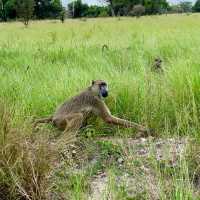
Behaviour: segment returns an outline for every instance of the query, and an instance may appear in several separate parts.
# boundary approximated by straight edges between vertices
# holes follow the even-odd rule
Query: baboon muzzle
[[[108,96],[108,91],[104,90],[106,91],[102,91],[102,97],[104,97],[104,98]]]

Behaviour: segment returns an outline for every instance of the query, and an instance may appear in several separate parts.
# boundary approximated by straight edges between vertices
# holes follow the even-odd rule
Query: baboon
[[[102,47],[102,52],[106,51],[104,50],[109,50],[109,49],[108,45],[104,44]]]
[[[152,66],[153,71],[162,72],[163,71],[162,64],[162,59],[158,57],[159,58],[155,58],[154,61],[153,68]]]
[[[90,86],[78,95],[73,97],[67,101],[62,104],[56,111],[53,116],[35,121],[35,127],[39,123],[51,123],[59,129],[65,132],[69,131],[76,131],[81,128],[84,121],[91,115],[95,115],[103,119],[106,123],[121,126],[128,128],[136,128],[139,132],[148,133],[148,129],[143,126],[133,122],[118,118],[112,115],[110,111],[103,100],[104,97],[105,99],[108,95],[108,86],[106,82],[102,80],[93,80],[91,86]]]

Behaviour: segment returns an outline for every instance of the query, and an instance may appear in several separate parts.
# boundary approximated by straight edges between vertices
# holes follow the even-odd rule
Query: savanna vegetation
[[[163,16],[147,16],[139,18],[116,18],[77,20],[67,20],[62,24],[55,20],[47,21],[33,21],[27,29],[20,22],[0,23],[0,192],[0,199],[4,200],[13,199],[115,199],[175,199],[180,200],[191,199],[199,199],[200,175],[199,165],[200,161],[199,135],[200,127],[200,70],[199,66],[200,40],[199,36],[200,28],[200,14],[188,14]],[[147,138],[136,139],[137,134],[133,129],[126,130],[112,127],[105,124],[100,119],[92,119],[90,125],[82,129],[74,144],[67,144],[67,138],[61,143],[57,142],[62,135],[59,131],[49,125],[40,125],[37,130],[33,130],[32,123],[34,119],[51,115],[57,106],[65,100],[90,84],[92,79],[105,79],[109,83],[110,95],[106,101],[113,114],[145,125],[155,130],[155,134]],[[162,72],[151,71],[154,59],[158,57],[162,59]]]
[[[65,18],[81,18],[90,17],[92,18],[97,17],[120,16],[134,16],[139,17],[143,15],[168,14],[166,13],[183,13],[200,12],[200,0],[196,0],[194,4],[190,1],[185,0],[177,4],[171,4],[166,0],[102,0],[98,1],[104,4],[100,5],[89,5],[81,0],[72,1],[68,1],[68,5],[63,6],[62,1],[58,0],[0,0],[0,21],[5,21],[22,20],[27,26],[30,19],[59,19],[63,22]]]

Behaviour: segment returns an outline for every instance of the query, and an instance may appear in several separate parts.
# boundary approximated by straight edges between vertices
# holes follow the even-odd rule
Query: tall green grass
[[[26,118],[33,116],[45,116],[51,114],[56,106],[85,87],[89,85],[92,79],[106,79],[110,85],[110,97],[106,100],[113,113],[145,124],[158,130],[160,134],[164,132],[184,134],[196,134],[199,129],[199,86],[200,82],[199,73],[199,57],[200,47],[198,14],[188,16],[176,16],[178,15],[143,17],[139,19],[123,18],[119,21],[115,19],[92,19],[85,22],[77,20],[67,20],[64,25],[50,21],[32,22],[29,28],[25,29],[21,23],[0,24],[0,72],[1,76],[0,83],[1,87],[0,97],[15,110],[13,120],[23,122]],[[159,57],[163,58],[165,74],[153,74],[150,69],[154,58]],[[102,51],[102,47],[105,43],[110,49]]]
[[[189,135],[199,139],[200,93],[200,39],[199,35],[200,29],[200,15],[193,14],[188,16],[184,15],[154,16],[136,18],[122,18],[118,20],[114,18],[102,19],[88,19],[87,21],[67,20],[63,25],[57,21],[35,21],[31,23],[29,28],[24,28],[22,24],[17,22],[0,24],[0,99],[3,105],[9,109],[9,127],[20,129],[20,135],[33,135],[28,124],[33,118],[51,115],[58,105],[90,84],[93,79],[105,79],[109,84],[110,96],[105,100],[113,114],[138,122],[155,129],[158,136],[173,135]],[[14,160],[14,177],[7,171],[3,170],[1,182],[7,184],[11,181],[15,190],[11,186],[10,191],[14,191],[19,194],[26,184],[16,178],[27,176],[23,169],[17,167],[18,160]],[[16,145],[19,150],[15,150],[21,163],[24,158],[22,152],[29,152],[23,166],[33,167],[32,155],[38,155],[34,150],[27,149],[25,136],[23,136]],[[151,71],[152,62],[157,56],[163,59],[164,72],[159,74]],[[37,199],[37,189],[30,187],[23,196]],[[184,199],[178,194],[185,188],[177,183],[179,187],[173,194],[172,199]],[[5,130],[5,117],[0,120],[1,128],[1,141],[4,141]],[[12,140],[7,140],[9,147],[8,158],[13,147]],[[47,163],[47,167],[42,172],[36,167],[42,175],[49,172],[49,167]],[[101,123],[96,123],[97,130],[105,126]],[[46,147],[44,153],[38,152],[39,155],[48,155]],[[32,178],[35,172],[33,170],[28,172]],[[102,45],[107,45],[108,49],[102,50]],[[6,163],[0,163],[1,169],[5,167]],[[5,146],[1,146],[1,151],[5,151]],[[190,200],[190,191],[186,195]],[[43,187],[42,183],[35,184],[38,188],[38,184]],[[36,140],[36,146],[41,144]],[[12,131],[7,132],[12,135]]]

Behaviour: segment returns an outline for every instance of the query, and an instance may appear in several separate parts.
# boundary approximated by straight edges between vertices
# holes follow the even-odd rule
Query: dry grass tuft
[[[54,147],[50,144],[46,135],[43,136],[39,133],[36,137],[32,132],[28,134],[24,133],[24,129],[17,128],[13,129],[11,127],[11,113],[6,106],[2,105],[0,107],[1,112],[0,113],[0,190],[1,198],[6,199],[31,199],[36,200],[45,199],[48,191],[48,182],[47,178],[51,170],[52,165],[52,161],[54,160],[55,151]]]

